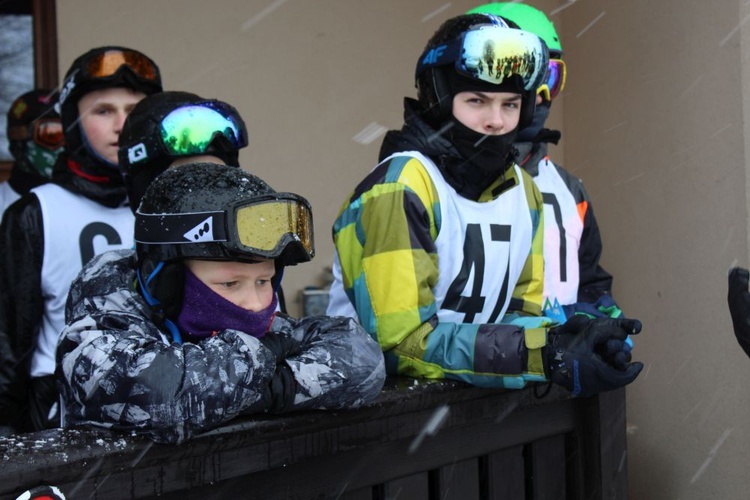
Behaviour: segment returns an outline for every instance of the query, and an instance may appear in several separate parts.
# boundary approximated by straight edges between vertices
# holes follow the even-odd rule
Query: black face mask
[[[460,154],[461,158],[447,157],[443,163],[441,170],[449,183],[458,193],[467,198],[475,200],[496,180],[503,175],[512,163],[513,144],[517,134],[517,129],[502,135],[486,135],[476,132],[457,121],[453,119],[452,126],[447,134],[454,147]]]

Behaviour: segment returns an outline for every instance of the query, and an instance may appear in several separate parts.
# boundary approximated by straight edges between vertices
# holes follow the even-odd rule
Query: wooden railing
[[[408,380],[391,381],[375,404],[359,410],[339,412],[311,412],[239,420],[180,445],[160,445],[143,438],[99,430],[55,430],[0,439],[0,498],[14,498],[25,490],[43,484],[57,486],[69,500],[83,498],[158,498],[187,500],[191,498],[370,499],[625,499],[627,490],[625,395],[624,388],[592,398],[573,398],[555,386],[546,396],[539,398],[540,387],[514,391],[485,390],[448,382]]]

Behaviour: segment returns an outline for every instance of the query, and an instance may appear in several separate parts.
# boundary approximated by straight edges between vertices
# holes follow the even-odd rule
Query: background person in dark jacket
[[[87,264],[72,285],[66,312],[67,324],[58,347],[58,380],[65,403],[64,426],[95,425],[145,434],[157,442],[180,442],[242,414],[310,409],[340,409],[358,407],[375,399],[385,379],[383,356],[377,344],[351,318],[311,317],[296,320],[276,311],[275,293],[284,267],[310,260],[314,254],[312,216],[307,200],[290,193],[277,193],[260,179],[238,168],[208,163],[193,163],[166,170],[149,185],[136,216],[136,249],[103,253]]]
[[[734,333],[738,342],[749,358],[750,356],[750,292],[748,289],[748,285],[750,274],[746,268],[734,267],[730,271],[728,277],[728,304],[733,324]]]
[[[561,43],[553,24],[542,11],[528,4],[513,2],[492,2],[472,9],[467,13],[487,13],[499,16],[526,31],[532,32],[543,39],[549,50],[550,58],[546,79],[537,91],[534,115],[530,125],[519,131],[515,144],[517,164],[532,176],[543,197],[545,217],[544,252],[544,275],[543,314],[561,322],[576,312],[597,317],[618,317],[623,314],[611,295],[612,277],[600,264],[602,241],[591,201],[582,181],[554,162],[548,154],[548,143],[558,143],[561,136],[559,131],[544,128],[553,101],[565,87],[566,70]]]
[[[51,182],[36,188],[9,207],[0,226],[0,246],[4,249],[0,259],[0,333],[5,369],[0,374],[0,422],[23,432],[59,426],[58,395],[54,382],[55,348],[64,323],[64,307],[70,283],[84,264],[97,254],[110,249],[132,247],[133,216],[127,204],[126,191],[117,165],[118,137],[125,118],[139,100],[149,94],[161,91],[161,80],[158,67],[151,59],[138,51],[121,47],[103,47],[90,50],[75,60],[66,74],[59,97],[60,112],[65,138],[65,151],[58,156]]]
[[[125,121],[119,139],[119,167],[123,176],[131,209],[135,213],[147,188],[156,177],[171,166],[188,163],[209,162],[239,167],[239,150],[248,145],[247,128],[238,110],[227,103],[216,99],[207,99],[192,93],[181,91],[165,91],[144,98],[133,109]]]
[[[10,106],[7,117],[7,134],[9,142],[9,150],[14,159],[9,180],[0,184],[0,216],[14,202],[33,188],[48,182],[52,175],[53,166],[63,146],[63,132],[59,115],[54,107],[57,102],[57,91],[52,89],[36,89],[17,97]]]

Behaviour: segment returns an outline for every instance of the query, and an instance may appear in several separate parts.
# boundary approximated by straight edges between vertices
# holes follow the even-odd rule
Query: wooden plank
[[[524,446],[520,445],[490,453],[486,458],[486,486],[487,490],[486,497],[490,500],[525,500],[525,469],[523,452]]]
[[[362,488],[357,490],[351,491],[347,491],[343,492],[340,496],[336,497],[339,500],[373,500],[373,488],[367,487],[369,488]]]
[[[383,484],[382,491],[382,495],[378,497],[384,500],[401,500],[424,499],[429,497],[429,491],[428,472],[423,472],[405,477],[394,479]]]
[[[600,394],[596,397],[581,399],[579,406],[579,428],[575,433],[579,445],[580,459],[585,475],[582,480],[583,492],[580,498],[595,500],[602,499],[627,498],[627,442],[626,427],[625,388]]]
[[[600,427],[600,451],[599,460],[601,464],[603,498],[610,499],[627,499],[627,444],[625,387],[617,390],[599,394],[599,406],[598,419]]]
[[[534,441],[528,448],[529,457],[527,461],[530,470],[527,470],[527,474],[530,478],[531,497],[537,500],[557,500],[566,498],[566,470],[565,435],[558,435]]]
[[[454,462],[448,465],[441,467],[437,470],[437,479],[436,498],[443,500],[477,500],[480,498],[479,477],[480,479],[478,459],[473,457],[472,459]]]

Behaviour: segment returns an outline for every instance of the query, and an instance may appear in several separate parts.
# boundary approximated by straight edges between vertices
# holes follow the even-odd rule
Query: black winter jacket
[[[35,348],[44,310],[44,299],[42,292],[41,276],[45,242],[41,207],[35,193],[27,193],[8,208],[4,214],[0,228],[0,425],[11,426],[20,432],[38,430],[27,426],[30,394],[29,380],[31,358]],[[114,182],[96,182],[76,174],[69,168],[67,154],[60,154],[54,169],[52,182],[70,191],[109,207],[121,206],[126,201],[126,192],[123,184]]]

